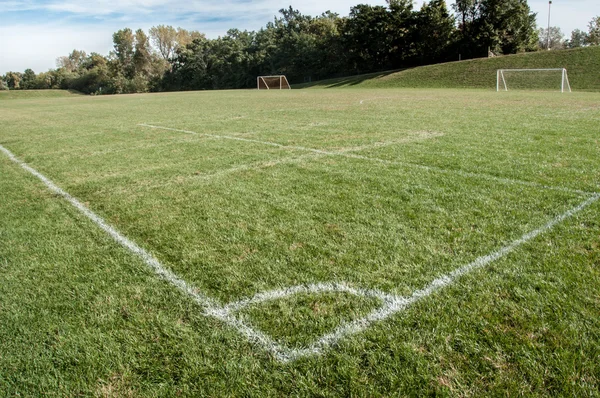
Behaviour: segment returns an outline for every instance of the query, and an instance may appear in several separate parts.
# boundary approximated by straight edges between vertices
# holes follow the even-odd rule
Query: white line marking
[[[286,350],[263,333],[252,329],[236,318],[231,316],[220,306],[211,299],[199,293],[197,288],[189,284],[165,267],[152,255],[132,241],[124,236],[100,217],[86,207],[78,200],[59,187],[46,177],[15,156],[11,151],[0,145],[0,150],[12,161],[44,183],[48,189],[66,200],[73,206],[102,229],[118,243],[140,258],[162,279],[168,282],[193,299],[202,309],[204,314],[215,317],[234,327],[242,334],[252,341],[263,345],[267,351],[275,353]]]
[[[315,283],[317,284],[301,285],[281,289],[268,291],[259,293],[252,297],[235,302],[226,305],[223,309],[229,312],[237,312],[251,305],[260,304],[264,302],[288,297],[297,294],[317,294],[329,292],[342,292],[364,297],[372,297],[377,298],[384,302],[397,300],[398,296],[391,295],[375,289],[366,289],[354,288],[343,283]]]
[[[0,144],[0,150],[11,160],[36,177],[44,183],[49,190],[62,197],[66,200],[84,215],[96,224],[116,241],[124,247],[142,259],[158,276],[172,284],[193,298],[203,308],[211,307],[213,303],[211,299],[197,293],[197,289],[190,285],[173,273],[164,267],[155,257],[121,234],[104,220],[86,207],[78,200],[56,185],[50,180],[24,162],[17,158],[14,154]]]
[[[138,124],[138,126],[196,135],[261,144],[275,147],[305,151],[331,156],[338,156],[355,159],[381,163],[381,164],[396,165],[412,167],[432,172],[459,175],[463,177],[485,179],[511,185],[520,185],[549,190],[559,191],[581,195],[592,195],[598,193],[574,189],[546,185],[533,182],[506,178],[483,173],[477,173],[459,170],[450,170],[437,167],[407,162],[393,161],[354,154],[342,152],[323,150],[299,146],[286,145],[273,142],[250,139],[240,137],[224,135],[218,135],[206,133],[200,133],[188,130],[177,129],[147,124]]]
[[[293,157],[288,157],[272,160],[261,161],[235,166],[228,168],[219,170],[212,173],[208,173],[184,177],[178,177],[176,181],[169,180],[150,185],[145,185],[145,189],[163,188],[174,183],[179,183],[197,180],[209,180],[223,176],[243,171],[267,168],[278,165],[287,164],[300,163],[307,159],[317,158],[331,155],[310,152],[309,153]],[[407,138],[390,141],[380,141],[370,144],[353,147],[348,147],[335,151],[337,153],[345,153],[394,145],[410,142],[419,141],[430,137],[417,137],[413,138]],[[440,133],[431,133],[430,138],[441,135]],[[137,169],[137,171],[148,171],[148,169]],[[109,178],[116,176],[112,174],[107,176]],[[95,178],[94,181],[99,181],[99,178]],[[188,143],[188,141],[183,142]]]
[[[331,152],[300,146],[293,146],[266,141],[257,140],[240,137],[223,135],[219,135],[207,133],[200,133],[188,130],[184,130],[165,127],[146,124],[138,124],[138,126],[146,127],[154,129],[160,129],[170,131],[180,132],[188,134],[206,136],[216,138],[240,141],[245,142],[254,143],[276,147],[280,148],[291,149],[295,149],[301,151],[307,151],[326,155],[330,155]]]
[[[416,291],[408,298],[374,290],[353,288],[341,283],[325,283],[304,285],[259,293],[250,298],[234,302],[224,306],[219,305],[211,299],[199,293],[197,289],[163,266],[155,257],[121,234],[113,227],[43,175],[16,157],[12,152],[0,145],[0,150],[12,161],[44,183],[48,189],[66,200],[121,245],[143,260],[158,276],[189,296],[201,307],[205,315],[214,317],[233,327],[250,341],[260,345],[277,359],[283,362],[289,362],[306,356],[321,354],[328,348],[337,344],[341,339],[362,332],[375,322],[384,320],[424,298],[428,297],[439,290],[454,283],[461,277],[507,255],[523,244],[543,233],[600,199],[600,194],[596,194],[551,220],[541,227],[523,235],[518,239],[490,254],[478,258],[472,262],[434,280],[424,288]],[[249,326],[237,317],[233,313],[248,306],[301,293],[310,293],[315,294],[325,292],[343,292],[365,297],[376,297],[382,301],[382,305],[364,317],[338,326],[334,331],[323,336],[306,348],[296,349],[283,346],[264,333]]]

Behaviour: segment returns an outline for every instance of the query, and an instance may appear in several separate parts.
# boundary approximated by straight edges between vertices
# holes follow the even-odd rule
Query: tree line
[[[535,17],[525,0],[457,0],[451,13],[444,0],[431,0],[414,10],[412,0],[388,0],[386,7],[361,4],[352,7],[347,18],[328,11],[314,18],[290,7],[279,11],[279,15],[258,31],[232,29],[218,39],[208,39],[203,33],[162,25],[153,27],[147,32],[125,28],[113,34],[114,49],[106,56],[77,50],[57,59],[57,68],[37,75],[30,69],[21,72],[7,72],[0,81],[0,88],[19,89],[42,89],[53,88],[70,89],[89,94],[103,94],[185,90],[243,88],[254,87],[258,75],[285,74],[291,82],[297,82],[402,68],[461,59],[484,57],[492,54],[510,54],[541,49],[547,45],[547,31],[536,28]],[[572,47],[599,44],[600,16],[590,22],[589,33],[574,31],[566,46]]]
[[[540,28],[538,31],[539,43],[539,49],[557,49],[574,48],[597,45],[600,45],[600,16],[596,16],[588,23],[588,33],[578,29],[573,30],[569,39],[565,39],[565,36],[559,27]]]

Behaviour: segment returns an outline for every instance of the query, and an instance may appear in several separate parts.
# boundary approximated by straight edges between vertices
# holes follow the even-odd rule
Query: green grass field
[[[597,396],[600,385],[600,181],[600,94],[396,89],[334,89],[324,90],[198,92],[98,97],[45,98],[5,101],[0,109],[0,226],[0,396],[309,396],[534,395]],[[17,162],[24,162],[54,183],[130,241],[129,249],[76,208],[62,193],[52,190]],[[161,278],[148,264],[166,268]]]

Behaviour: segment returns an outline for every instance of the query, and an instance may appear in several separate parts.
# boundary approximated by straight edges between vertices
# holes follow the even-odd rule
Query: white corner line
[[[203,308],[209,308],[215,305],[212,300],[198,293],[196,288],[190,285],[166,268],[151,254],[123,235],[99,216],[90,210],[77,199],[56,185],[52,181],[24,162],[19,159],[11,152],[0,144],[0,149],[9,159],[40,180],[52,192],[60,196],[67,201],[81,213],[97,225],[118,243],[143,260],[145,264],[151,268],[158,276],[175,286],[190,296]]]
[[[9,159],[40,180],[50,190],[67,201],[85,216],[97,225],[118,243],[143,260],[146,265],[153,270],[156,275],[192,298],[202,309],[204,314],[218,319],[235,329],[249,340],[261,346],[278,360],[285,363],[307,356],[322,354],[326,349],[338,344],[341,339],[362,332],[375,322],[382,321],[397,313],[406,309],[411,305],[447,286],[454,284],[459,278],[507,255],[523,244],[543,233],[597,201],[600,197],[597,193],[538,228],[525,234],[507,245],[492,253],[478,258],[472,262],[432,281],[424,288],[416,291],[408,298],[382,292],[377,290],[354,288],[342,283],[321,283],[297,286],[259,293],[252,297],[222,306],[206,296],[199,293],[197,289],[163,266],[156,258],[132,241],[124,236],[100,217],[86,207],[78,200],[59,187],[46,177],[15,156],[12,152],[0,145],[0,149]],[[233,313],[248,306],[301,293],[312,294],[326,292],[343,292],[364,297],[374,297],[382,300],[382,305],[364,317],[341,325],[305,348],[290,348],[282,345],[264,333],[251,327]]]
[[[189,284],[164,266],[151,254],[123,235],[99,216],[86,207],[77,199],[59,187],[49,179],[26,163],[17,158],[11,151],[0,145],[0,150],[12,161],[37,178],[52,192],[66,200],[81,213],[97,225],[118,243],[142,260],[156,275],[193,299],[201,308],[205,315],[214,317],[233,327],[251,341],[260,345],[280,359],[280,352],[285,352],[284,348],[263,333],[247,326],[236,318],[232,316],[213,300],[199,292],[197,288]]]
[[[445,169],[440,167],[408,162],[394,161],[348,153],[348,151],[335,151],[323,150],[306,147],[281,144],[269,141],[263,141],[234,136],[195,132],[193,131],[140,123],[138,126],[154,129],[158,129],[208,137],[239,141],[259,144],[294,150],[311,152],[323,155],[344,157],[354,159],[375,162],[383,164],[394,165],[417,168],[426,171],[457,175],[469,178],[478,178],[498,182],[503,184],[528,186],[534,188],[557,191],[586,196],[597,194],[599,192],[592,192],[562,187],[551,186],[534,182],[526,181],[495,176],[490,174],[470,172],[461,170],[457,170]]]

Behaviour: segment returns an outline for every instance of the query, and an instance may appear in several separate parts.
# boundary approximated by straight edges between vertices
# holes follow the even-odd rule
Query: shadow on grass
[[[328,88],[335,88],[356,86],[367,80],[375,79],[387,76],[411,68],[403,68],[405,69],[400,69],[359,75],[336,78],[321,80],[308,83],[296,84],[292,85],[292,89],[300,89],[317,87]]]

